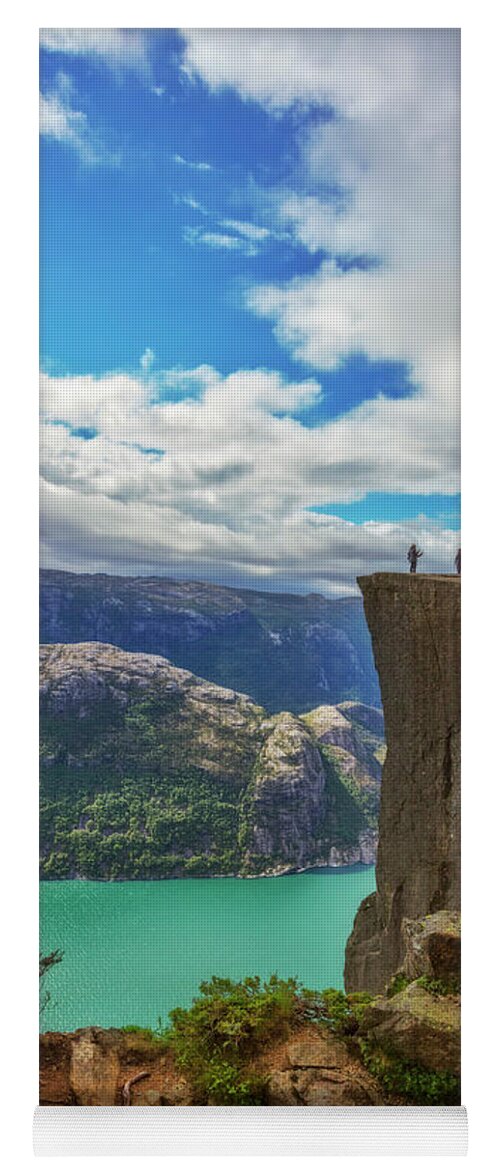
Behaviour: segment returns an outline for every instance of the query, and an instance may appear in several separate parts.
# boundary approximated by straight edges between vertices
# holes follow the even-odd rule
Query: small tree
[[[44,981],[47,974],[50,969],[62,961],[64,953],[60,949],[56,949],[51,953],[44,956],[40,951],[39,956],[39,969],[40,991],[40,1013],[44,1012],[51,998],[50,992],[44,988]]]

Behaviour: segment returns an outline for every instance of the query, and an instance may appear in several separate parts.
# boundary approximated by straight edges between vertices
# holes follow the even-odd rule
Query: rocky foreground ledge
[[[40,1105],[115,1106],[184,1106],[216,1103],[200,1101],[189,1081],[178,1072],[169,1050],[137,1034],[88,1027],[71,1034],[47,1033],[41,1037],[40,1060]],[[326,1036],[313,1026],[296,1032],[288,1041],[268,1049],[254,1065],[254,1071],[268,1074],[264,1105],[378,1105],[384,1100],[376,1080],[364,1067],[354,1047],[343,1040]]]
[[[321,1020],[307,1021],[313,1004],[298,992],[296,1006],[278,1029],[273,1006],[260,1018],[259,1035],[269,1038],[247,1053],[242,1063],[229,1069],[225,1048],[222,1057],[216,1041],[222,1002],[213,1003],[214,1042],[207,1055],[205,1037],[200,1033],[191,1073],[178,1065],[173,1034],[157,1037],[144,1030],[85,1028],[72,1033],[45,1033],[40,1038],[40,1105],[113,1106],[171,1106],[248,1104],[248,1085],[259,1087],[250,1103],[274,1106],[336,1106],[418,1104],[453,1104],[459,1101],[460,1049],[460,921],[457,913],[440,912],[423,920],[403,922],[404,962],[382,996],[357,998],[331,992],[323,994],[326,1011]],[[215,1060],[220,1076],[237,1075],[237,1086],[231,1080],[211,1096],[199,1075]],[[235,1031],[234,1003],[229,1007],[228,1025]],[[235,1088],[242,1097],[233,1099]]]

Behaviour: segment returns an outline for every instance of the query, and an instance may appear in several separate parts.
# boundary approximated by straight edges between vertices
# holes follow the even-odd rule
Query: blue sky
[[[410,536],[426,546],[429,569],[449,569],[458,526],[458,178],[458,38],[452,32],[309,32],[55,30],[41,34],[41,302],[43,553],[46,564],[91,571],[162,572],[261,587],[352,591],[356,574],[371,568],[404,568],[404,548]]]

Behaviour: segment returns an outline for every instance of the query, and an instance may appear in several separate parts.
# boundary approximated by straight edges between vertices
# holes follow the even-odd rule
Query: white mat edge
[[[467,1152],[468,1129],[466,1108],[462,1107],[134,1107],[46,1107],[36,1107],[34,1118],[34,1152],[36,1156],[219,1155],[304,1155],[327,1156],[374,1155],[378,1156],[437,1155],[465,1156]]]

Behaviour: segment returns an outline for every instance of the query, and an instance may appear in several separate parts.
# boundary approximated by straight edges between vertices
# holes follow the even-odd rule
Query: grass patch
[[[404,1061],[389,1051],[383,1050],[364,1039],[359,1039],[359,1047],[363,1062],[368,1070],[388,1093],[404,1098],[409,1103],[423,1105],[460,1105],[460,1079],[451,1073],[428,1070],[421,1066]]]
[[[386,991],[387,998],[391,998],[403,991],[413,982],[402,972],[397,972],[392,978],[390,983]]]
[[[434,979],[428,975],[423,975],[416,981],[418,985],[422,987],[435,996],[455,996],[460,994],[461,988],[461,983],[459,977],[454,977],[447,981],[439,979]]]

